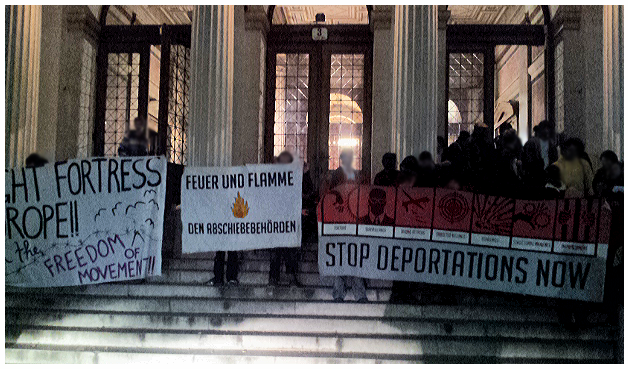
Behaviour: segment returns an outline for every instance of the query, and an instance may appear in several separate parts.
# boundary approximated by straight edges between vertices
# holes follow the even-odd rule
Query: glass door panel
[[[329,126],[328,143],[328,169],[332,170],[339,167],[339,156],[342,150],[349,148],[354,151],[354,169],[362,169],[363,116],[364,102],[364,54],[332,54],[330,64],[329,116],[328,121]]]
[[[277,156],[285,150],[305,161],[307,157],[308,118],[309,54],[303,53],[277,53],[276,57],[275,102],[273,136],[273,155]]]

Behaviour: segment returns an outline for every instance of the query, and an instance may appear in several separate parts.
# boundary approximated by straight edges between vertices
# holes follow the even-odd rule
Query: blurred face
[[[416,177],[414,176],[406,178],[403,182],[402,182],[398,185],[401,187],[413,187],[414,183],[415,183]]]
[[[601,157],[601,163],[603,167],[604,168],[608,170],[611,168],[612,164],[615,164],[612,161],[607,158],[603,157],[602,159]]]
[[[516,148],[516,140],[510,140],[509,142],[505,144],[505,148],[507,148],[509,150],[515,150]]]
[[[572,145],[571,145],[564,149],[562,153],[562,154],[566,160],[573,160],[577,158],[578,156],[578,151],[576,146]]]
[[[548,140],[550,136],[550,133],[548,129],[546,128],[541,128],[543,129],[539,129],[536,135],[539,139],[544,140]]]
[[[456,190],[460,190],[461,188],[460,183],[456,180],[453,179],[449,181],[446,186],[447,189]]]
[[[349,151],[345,151],[341,154],[340,158],[341,164],[346,168],[352,168],[353,161],[354,157],[353,156],[353,152]]]
[[[615,163],[611,165],[611,167],[610,174],[612,179],[620,178],[622,175],[622,169],[619,163]]]
[[[512,128],[508,127],[504,127],[506,128],[502,128],[499,130],[499,134],[502,135],[504,135],[508,133],[508,132],[512,130]]]
[[[146,121],[143,119],[139,118],[134,120],[134,127],[136,131],[141,132],[145,132],[147,125]]]
[[[422,169],[433,169],[435,165],[433,161],[428,159],[424,159],[419,161],[419,164]]]
[[[292,158],[289,154],[285,153],[278,155],[277,163],[282,164],[288,164],[292,162]]]

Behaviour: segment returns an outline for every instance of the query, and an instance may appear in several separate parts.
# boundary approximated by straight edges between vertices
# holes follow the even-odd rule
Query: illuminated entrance
[[[318,184],[328,170],[336,169],[339,164],[339,153],[347,147],[354,151],[354,167],[365,172],[370,171],[371,135],[371,81],[373,38],[368,25],[334,25],[320,24],[327,29],[327,40],[313,40],[312,26],[295,25],[272,25],[268,36],[267,63],[267,82],[265,159],[270,160],[286,149],[310,164],[311,174]]]

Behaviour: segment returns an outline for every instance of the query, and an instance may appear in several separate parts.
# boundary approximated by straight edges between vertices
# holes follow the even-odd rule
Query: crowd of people
[[[556,134],[553,124],[548,121],[541,121],[534,129],[534,135],[524,145],[513,127],[507,123],[499,126],[497,138],[492,139],[493,134],[486,125],[476,125],[472,133],[462,131],[454,143],[447,147],[442,137],[438,138],[437,160],[426,150],[416,156],[406,156],[399,164],[396,153],[385,153],[382,158],[383,169],[374,176],[373,184],[383,186],[437,187],[525,199],[557,199],[564,198],[603,197],[615,208],[622,212],[623,180],[623,164],[612,151],[605,151],[600,156],[601,167],[594,173],[595,167],[586,151],[583,141],[577,138],[566,138]],[[316,232],[316,220],[313,215],[317,200],[328,190],[346,182],[369,183],[370,179],[363,176],[353,167],[354,155],[351,149],[341,151],[339,167],[329,172],[316,195],[307,165],[304,171],[303,206],[304,242],[313,241],[313,236]],[[453,301],[451,292],[457,288],[440,286],[438,293],[432,290],[436,287],[430,285],[395,281],[392,289],[391,302],[402,303],[414,303],[429,298],[442,302]],[[279,284],[280,269],[283,263],[291,284],[299,286],[298,271],[299,248],[279,248],[270,250],[271,254],[269,284],[275,286]],[[349,290],[357,302],[368,302],[366,291],[367,281],[362,278],[350,276],[334,277],[332,294],[334,301],[342,302]],[[209,284],[222,284],[222,266],[224,262],[224,253],[217,253],[215,277]],[[278,163],[290,163],[294,159],[290,153],[283,152],[273,160]],[[228,270],[237,270],[237,253],[233,252],[232,265],[228,262]],[[238,283],[234,277],[232,283]]]
[[[374,176],[373,185],[385,186],[437,187],[523,199],[546,199],[602,197],[611,205],[614,216],[612,226],[622,230],[623,196],[623,164],[614,152],[607,150],[600,155],[600,168],[594,172],[595,166],[587,152],[584,142],[578,138],[568,138],[556,134],[554,126],[550,121],[543,121],[534,127],[534,135],[523,145],[517,133],[509,123],[503,123],[498,129],[498,135],[492,139],[493,133],[487,125],[475,125],[473,132],[461,131],[455,142],[447,146],[444,137],[437,137],[437,160],[426,150],[416,156],[406,156],[399,164],[396,153],[385,153],[382,158],[383,169]],[[339,167],[330,171],[317,192],[305,162],[302,189],[302,243],[316,242],[317,224],[315,209],[318,201],[327,190],[348,182],[367,183],[371,181],[353,168],[354,156],[351,148],[341,151]],[[280,281],[280,272],[283,265],[292,285],[301,286],[298,276],[300,249],[296,247],[270,249],[269,284],[276,287]],[[238,284],[239,264],[239,251],[219,251],[214,255],[214,277],[208,281],[208,285]],[[426,293],[433,287],[423,284],[394,281],[391,302],[413,303],[427,294],[438,300],[448,299],[448,288],[439,285],[439,293]],[[146,132],[146,120],[136,117],[133,129],[128,132],[118,150],[120,156],[146,155],[150,152]],[[355,300],[359,302],[367,302],[366,281],[359,277],[344,276],[333,278],[333,301],[344,301],[347,291],[351,290]],[[610,241],[610,266],[617,266],[622,257],[622,236],[616,247]],[[42,166],[47,161],[36,153],[27,158],[26,166]],[[293,155],[286,151],[272,159],[274,163],[292,163]]]

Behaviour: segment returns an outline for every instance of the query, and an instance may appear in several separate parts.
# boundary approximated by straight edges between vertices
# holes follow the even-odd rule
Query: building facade
[[[452,292],[421,286],[428,302],[422,305],[392,302],[392,281],[368,280],[366,290],[369,302],[332,303],[331,281],[319,275],[317,243],[303,242],[299,264],[301,286],[269,287],[270,254],[265,250],[245,251],[240,263],[239,286],[207,286],[215,264],[209,253],[181,255],[181,216],[173,205],[178,204],[180,177],[185,166],[225,166],[267,162],[286,149],[308,162],[316,185],[337,165],[341,149],[353,149],[356,168],[372,178],[381,168],[382,154],[395,151],[399,159],[427,150],[437,155],[439,135],[448,144],[480,123],[494,131],[503,123],[510,123],[524,143],[541,120],[551,120],[562,135],[582,138],[596,168],[601,151],[611,149],[624,158],[623,6],[261,6],[147,6],[18,6],[6,6],[5,93],[5,167],[23,166],[26,157],[35,151],[52,162],[91,156],[113,156],[137,116],[148,120],[150,152],[168,157],[162,275],[141,283],[113,283],[45,289],[6,288],[6,362],[118,363],[123,362],[223,363],[542,362],[623,362],[622,308],[598,314],[577,331],[567,328],[560,309],[543,298],[515,294]],[[569,300],[575,311],[590,309]],[[607,324],[616,314],[621,322]]]
[[[623,8],[619,6],[363,6],[332,7],[274,6],[7,6],[6,143],[6,166],[21,165],[26,155],[36,151],[54,160],[93,155],[115,155],[118,144],[136,115],[147,117],[153,136],[153,151],[180,165],[224,165],[263,162],[285,148],[293,151],[311,164],[319,176],[336,166],[339,149],[350,146],[356,151],[357,167],[371,174],[379,170],[381,154],[393,150],[400,157],[426,150],[436,153],[438,135],[452,142],[461,130],[471,130],[474,124],[484,123],[494,128],[509,121],[525,142],[534,126],[544,119],[555,121],[558,132],[583,139],[591,156],[596,157],[607,147],[622,155],[623,102]],[[326,13],[327,19],[321,24],[315,24],[314,13]],[[317,38],[313,30],[326,33]]]

